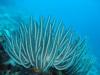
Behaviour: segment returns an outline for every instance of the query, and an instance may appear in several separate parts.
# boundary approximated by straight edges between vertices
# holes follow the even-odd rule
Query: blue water
[[[83,37],[81,38],[87,38],[87,41],[89,49],[90,52],[94,54],[93,55],[97,57],[98,62],[100,62],[100,0],[0,0],[0,9],[4,8],[4,10],[8,12],[8,10],[10,14],[11,12],[11,15],[16,15],[18,13],[25,16],[32,15],[36,17],[43,16],[48,17],[46,16],[57,17],[55,18],[59,19],[61,18],[63,20],[64,24],[69,26],[71,24],[77,33]]]

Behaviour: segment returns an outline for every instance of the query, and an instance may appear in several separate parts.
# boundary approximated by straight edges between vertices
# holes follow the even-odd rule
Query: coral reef
[[[19,72],[12,73],[9,71],[5,71],[7,72],[2,72],[0,75],[19,75]]]
[[[75,60],[75,58],[81,58],[82,53],[84,53],[84,49],[85,45],[84,44],[84,40],[82,41],[78,38],[74,39],[73,32],[72,33],[71,29],[66,30],[63,24],[63,23],[60,22],[60,23],[56,25],[55,23],[55,19],[53,23],[50,23],[50,17],[48,20],[46,24],[45,25],[42,17],[39,24],[31,19],[31,20],[30,24],[26,26],[27,25],[21,24],[18,33],[16,33],[14,37],[14,35],[11,35],[9,38],[8,35],[4,35],[6,36],[6,42],[5,47],[4,47],[6,51],[13,60],[17,63],[24,66],[24,67],[28,68],[32,66],[32,67],[36,67],[38,70],[38,68],[44,71],[48,69],[50,66],[54,67],[59,70],[62,70],[68,68]],[[55,27],[56,26],[58,27]]]
[[[28,24],[23,22],[19,23],[17,32],[14,32],[14,34],[7,35],[9,34],[5,31],[2,33],[4,33],[4,37],[5,43],[3,43],[3,47],[5,51],[10,57],[13,62],[16,63],[15,67],[17,66],[21,66],[16,68],[19,69],[20,69],[20,73],[23,73],[23,70],[26,70],[27,68],[26,75],[32,75],[28,73],[35,73],[41,75],[78,75],[87,75],[90,70],[91,66],[92,68],[92,63],[91,59],[86,57],[86,47],[85,40],[81,40],[79,36],[75,35],[75,34],[71,27],[68,28],[68,30],[61,20],[58,24],[55,19],[48,18],[47,21],[42,17],[41,17],[39,22],[35,20],[31,17]],[[21,68],[23,67],[24,69]]]

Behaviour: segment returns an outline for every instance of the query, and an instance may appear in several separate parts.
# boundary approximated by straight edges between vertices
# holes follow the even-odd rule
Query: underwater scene
[[[100,75],[100,23],[100,0],[0,0],[0,75]]]

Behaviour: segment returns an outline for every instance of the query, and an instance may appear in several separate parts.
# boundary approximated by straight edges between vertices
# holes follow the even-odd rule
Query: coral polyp
[[[63,25],[62,21],[58,23],[57,23],[55,19],[51,20],[50,18],[50,16],[46,22],[43,17],[41,17],[39,22],[36,21],[32,19],[32,16],[30,22],[27,26],[25,23],[20,23],[18,31],[10,36],[9,38],[5,32],[5,37],[6,43],[4,45],[5,50],[11,58],[13,60],[18,64],[21,65],[26,68],[33,68],[31,67],[38,69],[36,70],[45,71],[49,71],[47,70],[51,67],[58,69],[56,70],[64,70],[70,68],[77,60],[77,58],[79,62],[81,59],[85,54],[85,40],[82,41],[80,38],[75,36],[73,30],[72,32],[72,28],[70,26],[67,30],[66,26]]]

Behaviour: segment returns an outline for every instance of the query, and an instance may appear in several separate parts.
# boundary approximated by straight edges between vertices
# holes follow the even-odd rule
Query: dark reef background
[[[94,57],[95,55],[96,60],[98,61],[96,65],[99,66],[100,58],[100,0],[0,0],[0,16],[2,16],[2,13],[7,14],[5,15],[10,14],[12,16],[21,15],[26,17],[30,15],[36,16],[34,17],[36,18],[40,16],[43,16],[48,17],[46,16],[57,17],[55,18],[60,19],[60,18],[65,22],[63,23],[67,25],[66,26],[72,25],[75,30],[82,38],[86,38],[87,39],[88,49],[89,47],[89,51]]]

